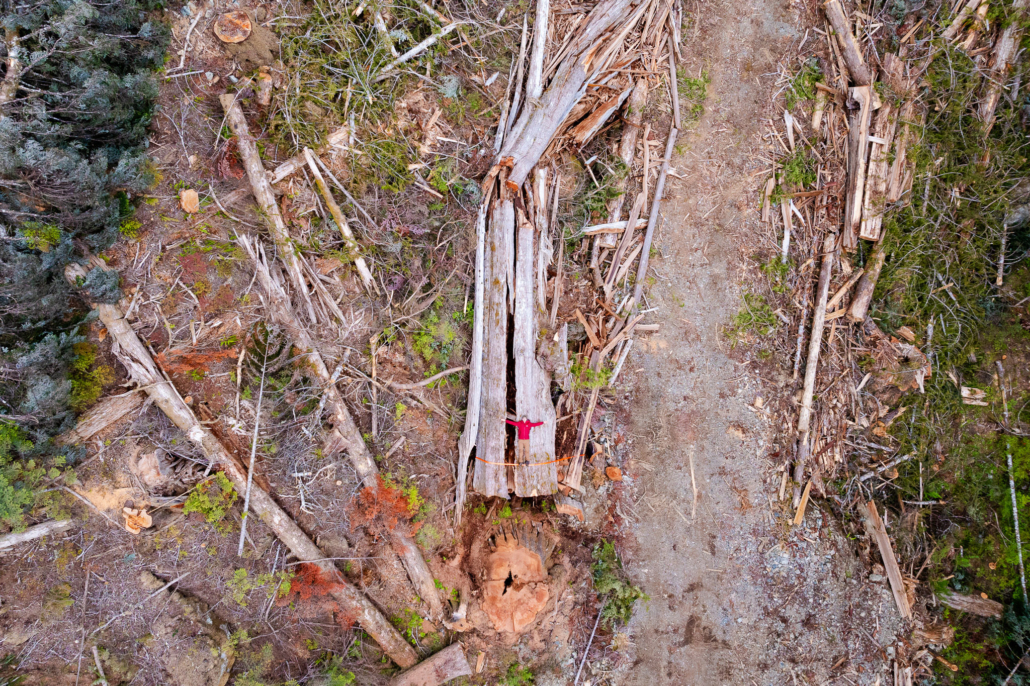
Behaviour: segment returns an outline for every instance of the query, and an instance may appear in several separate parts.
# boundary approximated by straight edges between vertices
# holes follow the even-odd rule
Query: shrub
[[[632,616],[635,602],[641,599],[646,600],[650,599],[640,588],[629,583],[623,570],[622,565],[614,546],[611,542],[603,540],[593,549],[592,555],[594,562],[592,566],[594,589],[603,599],[602,619],[605,626],[612,629],[616,625],[628,623]]]

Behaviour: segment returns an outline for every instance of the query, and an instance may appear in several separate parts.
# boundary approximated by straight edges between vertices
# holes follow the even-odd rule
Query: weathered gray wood
[[[601,0],[590,13],[580,32],[573,41],[550,84],[541,96],[539,106],[524,108],[501,147],[499,159],[512,158],[514,163],[507,183],[520,188],[574,107],[586,92],[586,82],[605,65],[597,56],[600,46],[594,44],[602,35],[627,16],[631,9],[631,0]],[[647,3],[641,3],[641,8],[647,7]]]
[[[938,596],[943,604],[953,609],[979,616],[1001,619],[1004,611],[1004,605],[999,602],[977,596],[970,596],[953,593],[944,593]]]
[[[327,365],[306,328],[299,322],[290,307],[283,286],[276,278],[259,243],[243,236],[237,240],[251,258],[270,319],[284,329],[300,351],[304,351],[301,361],[305,363],[322,385],[322,390],[334,429],[334,441],[345,445],[352,466],[365,487],[377,487],[379,470],[335,383]],[[395,531],[390,536],[417,593],[428,603],[434,620],[442,615],[443,609],[432,575],[419,550],[410,537]]]
[[[254,196],[265,218],[271,235],[287,268],[293,286],[305,301],[310,321],[315,322],[317,319],[298,257],[270,184],[254,139],[235,95],[227,92],[219,97],[226,116],[226,122],[237,139],[237,147],[247,172]]]
[[[24,66],[22,59],[22,49],[20,45],[20,38],[17,28],[8,27],[5,32],[5,42],[7,54],[5,75],[4,79],[0,84],[0,119],[4,118],[3,107],[9,102],[14,99],[17,92]]]
[[[133,391],[116,396],[108,397],[101,400],[80,417],[75,427],[57,437],[54,442],[59,445],[65,445],[82,442],[116,422],[129,413],[143,405],[146,400],[145,394]]]
[[[484,203],[479,209],[476,226],[477,235],[474,298],[474,315],[472,345],[469,366],[469,383],[465,426],[459,441],[459,450],[456,480],[456,503],[455,526],[460,525],[467,493],[468,460],[478,437],[481,409],[481,396],[483,380],[484,328],[484,310],[486,259],[486,219],[488,205]]]
[[[850,253],[857,248],[857,238],[863,206],[868,152],[868,137],[873,106],[873,94],[871,86],[857,86],[850,89],[851,98],[858,104],[858,110],[850,116],[850,129],[848,139],[848,159],[847,188],[843,236],[843,248]]]
[[[876,244],[867,261],[865,269],[855,288],[855,292],[848,313],[848,319],[853,322],[861,322],[865,320],[879,276],[885,261],[885,255],[882,241]]]
[[[454,643],[441,650],[417,665],[396,676],[390,683],[391,686],[436,686],[463,676],[472,676],[472,671],[460,643]]]
[[[515,287],[516,301],[513,337],[513,352],[515,367],[516,414],[519,418],[526,417],[533,422],[543,422],[542,426],[536,427],[530,431],[530,454],[528,463],[536,466],[524,466],[528,462],[516,460],[515,475],[515,494],[521,497],[533,497],[551,494],[557,490],[557,465],[553,462],[555,453],[555,408],[550,399],[550,376],[537,361],[536,348],[541,312],[537,307],[534,292],[534,238],[535,228],[520,210],[517,214],[518,224]]]
[[[487,235],[486,256],[484,274],[486,290],[483,307],[484,318],[483,371],[478,439],[476,443],[476,460],[473,478],[473,488],[482,495],[508,498],[508,492],[505,463],[506,459],[506,403],[508,356],[507,340],[508,318],[508,287],[507,272],[511,257],[508,252],[509,236],[515,234],[513,201],[497,199],[493,203]]]
[[[664,191],[664,187],[669,169],[673,152],[678,134],[678,130],[673,126],[670,131],[665,152],[664,160],[656,184],[647,227],[641,252],[640,264],[637,271],[633,301],[635,306],[640,304],[647,276],[650,248],[660,212],[662,198]]]
[[[886,203],[897,203],[903,195],[906,172],[913,165],[907,157],[908,147],[917,137],[916,128],[920,122],[915,120],[917,111],[915,100],[909,99],[902,105],[898,120],[899,130],[896,139],[894,158],[890,167],[886,189]]]
[[[66,531],[72,527],[73,521],[69,519],[63,520],[53,520],[29,527],[23,531],[0,535],[0,551],[27,542],[43,537],[52,535]]]
[[[619,156],[629,171],[633,168],[635,153],[640,134],[643,111],[646,105],[648,93],[648,80],[644,77],[639,77],[625,105],[623,118],[624,124],[619,145]],[[626,189],[629,173],[618,180],[616,188],[620,192],[609,204],[608,223],[621,221],[621,211],[626,199]],[[616,246],[617,238],[616,234],[605,234],[596,239],[600,247],[612,248]],[[606,281],[610,287],[613,274],[609,271],[609,277]],[[617,270],[616,261],[614,257],[612,270]]]
[[[113,339],[113,352],[126,369],[129,379],[145,390],[155,403],[169,418],[229,479],[240,494],[246,489],[247,475],[233,455],[208,428],[202,425],[171,383],[163,377],[150,354],[140,341],[118,306],[102,303],[94,305],[102,322]],[[266,491],[259,487],[253,487],[251,499],[251,508],[288,548],[297,559],[315,564],[338,585],[331,593],[348,615],[355,617],[360,625],[399,666],[409,667],[418,662],[418,655],[376,607],[341,575],[334,565]],[[73,284],[86,275],[86,268],[72,263],[65,270],[66,279]]]

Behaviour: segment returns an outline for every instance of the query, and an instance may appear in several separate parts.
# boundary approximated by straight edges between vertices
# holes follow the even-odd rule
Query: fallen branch
[[[0,536],[0,551],[27,542],[43,537],[48,536],[66,531],[71,528],[73,522],[69,519],[63,520],[53,520],[32,526],[20,532],[10,533]]]
[[[144,389],[157,405],[169,418],[203,453],[210,462],[217,465],[229,479],[239,493],[246,489],[247,477],[233,455],[195,416],[173,385],[162,376],[154,361],[116,305],[99,303],[94,306],[113,340],[115,354],[126,369],[129,379]],[[353,617],[398,665],[409,668],[419,660],[417,654],[376,607],[345,579],[322,552],[266,491],[259,487],[253,490],[251,503],[254,510],[298,560],[316,564],[335,584],[332,595],[346,613]],[[72,285],[88,271],[75,263],[65,269],[66,278]]]
[[[254,196],[268,225],[270,233],[285,264],[294,287],[301,295],[305,301],[311,322],[317,321],[314,309],[300,263],[286,225],[281,214],[254,140],[242,111],[234,95],[227,93],[220,96],[220,101],[226,114],[226,120],[237,140],[237,147],[247,172]]]
[[[461,644],[456,642],[439,651],[415,666],[398,675],[390,682],[390,686],[436,686],[463,676],[472,676],[472,671],[466,658]]]
[[[304,148],[303,152],[318,189],[324,199],[329,210],[340,231],[349,254],[353,260],[365,287],[369,293],[377,293],[378,289],[367,265],[360,253],[360,249],[346,218],[333,197],[317,165],[312,152],[309,148]]]
[[[996,360],[998,374],[999,386],[1001,391],[1006,433],[1006,452],[1008,476],[1013,512],[1015,536],[1016,540],[1021,583],[1025,603],[1028,599],[1027,594],[1026,577],[1021,540],[1018,506],[1014,481],[1014,476],[1011,440],[1011,436],[1008,432],[1009,424],[1009,412],[1007,404],[1007,397],[1004,380],[1004,369],[1000,360]]]
[[[809,437],[814,391],[825,321],[828,293],[835,257],[837,235],[827,234],[822,243],[822,263],[817,290],[817,297],[813,317],[801,404],[797,428],[798,440],[798,451],[794,474],[795,487],[794,504],[796,508],[799,504],[800,498],[799,485],[803,480],[809,449]]]
[[[438,32],[433,34],[412,48],[385,67],[373,81],[373,83],[378,83],[392,76],[397,67],[409,61],[424,52],[461,25],[461,22],[454,22],[444,27]]]
[[[870,71],[862,55],[862,51],[851,29],[849,21],[843,9],[839,0],[829,0],[823,5],[828,20],[840,42],[844,60],[850,73],[852,81],[858,86],[869,86],[871,82],[871,76]]]
[[[361,483],[366,487],[377,487],[379,470],[348,410],[327,366],[306,328],[302,326],[289,306],[289,300],[281,283],[274,276],[261,245],[245,236],[239,236],[238,241],[251,258],[269,315],[272,321],[283,328],[299,350],[304,351],[301,357],[322,386],[334,431],[331,442],[346,446],[349,459]],[[408,536],[395,531],[390,537],[418,594],[428,603],[434,619],[442,615],[442,605],[430,571],[416,545]]]
[[[882,240],[875,244],[872,252],[867,259],[866,267],[855,289],[855,293],[848,311],[848,319],[853,322],[861,322],[865,320],[874,291],[886,257]]]
[[[662,198],[671,160],[678,134],[678,130],[674,125],[670,130],[663,162],[655,188],[650,214],[641,252],[641,260],[636,276],[633,300],[634,305],[640,305],[643,293],[643,289],[646,279],[651,245],[658,218],[660,214]]]
[[[146,400],[146,395],[135,391],[105,398],[92,407],[80,417],[75,427],[57,437],[54,442],[59,445],[67,445],[82,442],[116,422],[129,413],[143,405]]]
[[[970,596],[947,592],[937,596],[943,604],[950,608],[979,616],[999,619],[1003,617],[1004,605],[999,602],[977,596]]]

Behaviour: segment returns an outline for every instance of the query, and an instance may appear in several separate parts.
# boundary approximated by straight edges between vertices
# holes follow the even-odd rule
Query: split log
[[[853,83],[857,86],[870,86],[872,78],[871,72],[863,57],[861,48],[851,29],[850,22],[839,0],[829,0],[823,5],[828,20],[840,42],[844,60],[850,73]]]
[[[282,284],[275,276],[259,243],[242,235],[237,240],[251,258],[266,309],[272,321],[283,328],[301,353],[300,361],[304,362],[322,386],[322,392],[334,429],[332,443],[345,445],[352,466],[364,488],[378,487],[379,470],[337,387],[334,379],[307,329],[299,322],[289,305],[289,300]],[[391,533],[390,540],[419,596],[427,602],[434,620],[443,615],[443,608],[432,575],[417,546],[410,537],[396,531]]]
[[[485,253],[487,204],[482,204],[479,209],[476,225],[476,252],[474,296],[474,314],[472,344],[469,366],[469,383],[465,426],[459,441],[456,480],[456,502],[455,527],[460,525],[467,493],[468,462],[473,448],[477,441],[479,429],[483,376],[484,324],[485,319],[481,314],[483,310],[485,297],[485,287],[486,257]]]
[[[268,226],[270,233],[285,264],[294,288],[300,293],[306,304],[310,321],[315,322],[317,319],[299,259],[265,171],[254,139],[239,104],[233,94],[227,93],[220,96],[220,101],[226,115],[226,121],[237,140],[237,147],[247,172],[254,195]]]
[[[472,675],[472,671],[460,643],[453,643],[415,666],[401,673],[390,682],[390,686],[438,686],[457,678]]]
[[[531,103],[540,97],[543,87],[543,63],[546,52],[548,25],[550,13],[550,0],[536,0],[536,4],[533,28],[533,47],[526,82],[526,89],[527,97]]]
[[[864,272],[858,282],[855,291],[848,313],[848,319],[853,322],[861,322],[865,320],[877,282],[885,260],[885,254],[881,240],[874,247],[868,258]]]
[[[163,377],[150,354],[126,320],[118,306],[100,303],[94,306],[113,340],[112,350],[126,370],[130,379],[146,392],[177,427],[200,449],[210,462],[223,471],[238,492],[244,493],[247,483],[247,475],[234,456],[209,429],[202,425],[171,383]],[[251,508],[298,560],[315,564],[334,584],[333,597],[348,615],[354,617],[360,625],[399,666],[407,668],[418,662],[418,655],[369,599],[348,582],[327,557],[266,491],[255,484],[252,488]],[[85,278],[87,269],[72,263],[65,270],[66,279],[73,285],[78,278]]]
[[[1006,26],[996,44],[992,60],[991,70],[987,78],[988,86],[986,94],[979,105],[979,113],[984,129],[984,135],[988,134],[994,125],[996,109],[1000,99],[1002,90],[1007,81],[1019,47],[1025,27],[1024,14],[1030,4],[1030,0],[1014,0],[1011,6],[1013,15],[1010,23]]]
[[[847,188],[843,235],[843,249],[848,252],[853,252],[857,246],[857,233],[860,224],[864,199],[868,151],[868,142],[874,95],[871,86],[858,86],[850,89],[851,101],[857,103],[858,109],[850,115],[850,129],[848,139],[848,155]]]
[[[0,551],[24,543],[43,537],[52,535],[66,531],[72,527],[73,521],[69,519],[63,520],[53,520],[29,527],[23,531],[0,535]]]
[[[516,496],[533,497],[551,494],[557,490],[557,466],[555,462],[555,408],[550,396],[550,376],[537,361],[536,350],[539,328],[536,303],[533,290],[535,277],[534,227],[519,209],[516,256],[514,329],[513,334],[513,352],[515,367],[515,393],[516,415],[543,424],[530,432],[529,460],[517,461],[514,470]]]
[[[75,427],[57,437],[54,442],[58,445],[68,445],[82,442],[116,422],[129,413],[143,405],[146,400],[146,396],[140,392],[131,391],[120,395],[105,398],[96,404],[80,417]]]
[[[836,251],[836,234],[827,234],[822,243],[822,262],[817,291],[816,305],[814,309],[812,327],[806,364],[802,399],[797,428],[799,446],[794,475],[795,486],[794,505],[798,506],[800,502],[799,484],[803,481],[809,448],[809,437],[814,391],[820,353],[828,299],[828,294]]]
[[[508,330],[507,287],[507,265],[510,260],[509,249],[506,234],[515,234],[513,201],[497,199],[493,204],[487,240],[487,258],[484,266],[485,282],[488,287],[483,308],[484,325],[483,368],[478,438],[476,442],[476,460],[473,478],[473,489],[486,496],[508,497],[506,462],[507,431],[505,422],[507,402],[507,334]]]
[[[631,93],[633,89],[626,89],[598,106],[585,118],[571,129],[572,142],[580,148],[589,142],[614,113],[619,109]]]
[[[880,517],[875,503],[871,501],[863,508],[863,513],[867,530],[877,544],[886,570],[896,604],[903,619],[911,619],[912,612],[904,585],[904,581],[893,550],[892,544]]]
[[[938,596],[942,603],[950,608],[979,616],[998,619],[1002,618],[1004,607],[1003,603],[977,596],[970,596],[947,592]]]
[[[897,109],[888,101],[882,105],[877,113],[873,139],[868,141],[869,153],[868,169],[865,183],[863,207],[858,238],[874,241],[879,240],[886,203],[886,190],[888,178],[889,153],[894,136],[898,118]]]
[[[377,293],[378,289],[367,265],[360,253],[360,249],[347,220],[339,206],[336,202],[319,169],[312,152],[309,148],[304,148],[303,152],[316,185],[341,233],[350,258],[353,260],[365,287],[369,293]]]

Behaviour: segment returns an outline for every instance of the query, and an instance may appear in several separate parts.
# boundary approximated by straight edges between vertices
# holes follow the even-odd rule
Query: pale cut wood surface
[[[867,529],[877,544],[880,551],[895,600],[901,616],[905,619],[911,619],[912,613],[904,586],[903,578],[894,553],[890,539],[887,534],[874,502],[870,501],[865,508],[865,520]]]

